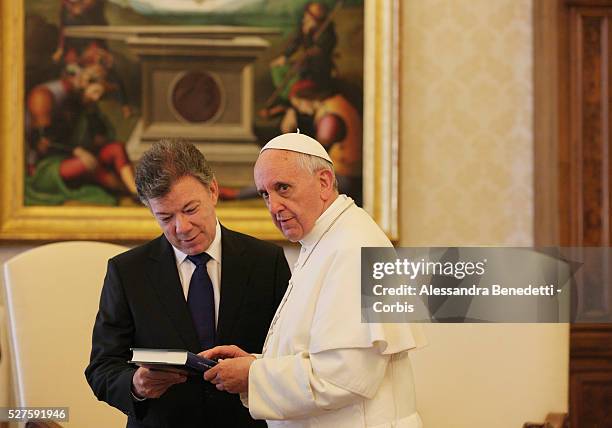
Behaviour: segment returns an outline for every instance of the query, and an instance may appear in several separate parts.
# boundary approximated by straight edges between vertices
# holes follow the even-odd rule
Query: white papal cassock
[[[269,427],[328,427],[333,428],[382,427],[414,428],[423,426],[416,410],[412,368],[406,351],[417,346],[409,324],[378,324],[361,322],[360,275],[360,247],[388,247],[392,244],[372,219],[347,196],[341,194],[318,219],[313,229],[301,242],[302,248],[288,288],[271,325],[261,358],[254,361],[250,368],[248,393],[241,396],[255,419],[267,419]]]

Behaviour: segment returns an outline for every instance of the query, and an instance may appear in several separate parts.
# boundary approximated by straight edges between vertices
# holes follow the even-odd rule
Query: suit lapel
[[[236,320],[239,315],[246,286],[248,282],[249,272],[247,260],[244,256],[245,250],[243,243],[233,233],[222,226],[222,260],[221,283],[221,295],[219,309],[217,336],[220,341],[227,341],[231,339],[232,335],[232,330]]]
[[[186,349],[192,352],[199,352],[200,348],[199,341],[193,323],[183,292],[172,247],[163,235],[158,240],[158,245],[152,249],[148,259],[149,267],[148,271],[150,281],[159,298],[161,304],[174,325],[179,335],[185,344]]]

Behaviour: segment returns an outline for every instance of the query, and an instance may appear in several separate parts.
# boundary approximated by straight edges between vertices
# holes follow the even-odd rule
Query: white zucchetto
[[[304,134],[296,133],[287,133],[276,137],[271,140],[260,150],[260,155],[264,150],[273,149],[285,150],[302,153],[319,157],[333,164],[332,160],[323,146],[316,140]]]

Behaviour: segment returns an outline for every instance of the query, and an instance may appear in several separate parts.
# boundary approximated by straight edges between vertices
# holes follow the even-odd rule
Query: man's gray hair
[[[138,197],[144,205],[149,206],[148,200],[163,197],[168,194],[176,181],[185,176],[190,176],[196,179],[207,188],[214,178],[214,173],[202,153],[192,144],[180,139],[165,138],[156,143],[144,153],[135,170],[135,178]]]
[[[321,170],[327,170],[331,172],[333,177],[333,186],[334,190],[338,191],[338,185],[333,166],[330,162],[320,157],[312,155],[299,152],[294,152],[296,156],[296,160],[300,168],[312,175]]]

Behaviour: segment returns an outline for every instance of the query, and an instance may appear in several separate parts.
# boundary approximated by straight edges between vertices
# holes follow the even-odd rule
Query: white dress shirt
[[[204,251],[212,257],[206,264],[207,271],[213,285],[215,308],[215,321],[217,324],[219,310],[221,275],[221,256],[222,252],[221,243],[221,231],[219,223],[217,219],[215,231],[215,236],[209,247]],[[177,268],[179,275],[185,299],[187,300],[191,277],[196,269],[196,265],[190,261],[185,253],[173,246]]]

